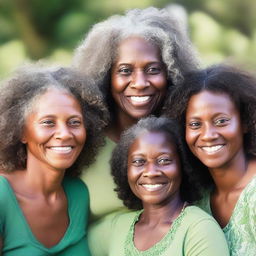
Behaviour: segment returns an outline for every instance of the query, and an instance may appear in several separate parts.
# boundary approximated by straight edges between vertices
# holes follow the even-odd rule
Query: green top
[[[229,221],[227,225],[222,229],[225,235],[229,245],[230,251],[231,256],[252,256],[256,255],[256,176],[254,176],[248,185],[244,189],[241,194],[236,204]],[[210,204],[210,191],[207,191],[204,196],[203,199],[198,202],[197,201],[197,205],[207,212],[212,215]]]
[[[81,178],[85,182],[87,186],[89,191],[90,203],[91,218],[94,220],[100,219],[108,214],[120,209],[123,208],[123,204],[121,200],[117,198],[117,194],[114,190],[115,186],[111,173],[109,161],[111,157],[112,152],[116,144],[107,137],[105,137],[106,144],[100,151],[97,157],[95,162],[87,169],[83,171]]]
[[[88,256],[90,255],[87,243],[87,234],[86,230],[88,218],[88,208],[89,204],[88,197],[88,190],[81,180],[77,178],[65,178],[63,182],[63,187],[66,194],[68,203],[69,225],[64,236],[55,246],[48,248],[39,242],[33,234],[20,207],[14,192],[7,179],[0,175],[0,235],[4,240],[2,251],[2,256],[48,256],[52,255],[65,256],[69,256],[73,255],[78,256]]]
[[[174,221],[169,231],[164,238],[152,247],[145,251],[140,251],[135,247],[133,242],[134,230],[134,225],[139,218],[141,211],[131,212],[123,214],[117,214],[109,223],[108,228],[111,229],[110,237],[108,240],[109,244],[103,243],[96,243],[92,249],[97,253],[94,255],[104,255],[115,256],[119,255],[128,256],[171,256],[169,255],[178,256],[228,256],[229,254],[227,244],[223,233],[214,219],[197,207],[193,206],[190,206],[185,208],[179,216]]]

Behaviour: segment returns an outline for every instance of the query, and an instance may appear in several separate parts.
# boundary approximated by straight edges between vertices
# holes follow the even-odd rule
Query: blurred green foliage
[[[16,67],[26,61],[42,59],[63,65],[69,65],[72,57],[72,52],[93,24],[106,18],[111,15],[121,13],[128,9],[135,8],[144,8],[150,6],[162,8],[172,4],[180,4],[185,8],[188,14],[188,25],[191,38],[197,49],[204,65],[210,64],[222,61],[227,61],[251,70],[255,70],[256,64],[256,1],[252,0],[192,0],[139,0],[118,0],[95,0],[91,1],[87,0],[0,0],[0,78],[4,77]]]

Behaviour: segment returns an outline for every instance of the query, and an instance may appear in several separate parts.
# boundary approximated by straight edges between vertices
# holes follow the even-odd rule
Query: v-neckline
[[[68,211],[69,224],[63,236],[59,241],[59,242],[51,247],[47,247],[37,239],[32,230],[24,214],[13,189],[9,181],[4,176],[0,176],[0,178],[4,178],[3,179],[7,185],[7,187],[10,193],[12,199],[14,203],[18,213],[25,227],[26,231],[32,242],[41,248],[42,248],[46,251],[53,251],[60,246],[69,234],[71,232],[72,222],[71,214],[69,204],[70,200],[70,196],[67,189],[65,187],[64,182],[62,182],[63,189],[66,196],[67,197]]]

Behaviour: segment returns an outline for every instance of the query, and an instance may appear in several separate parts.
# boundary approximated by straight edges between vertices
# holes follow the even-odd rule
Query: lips
[[[223,144],[219,144],[221,145],[206,146],[201,146],[200,148],[205,152],[211,154],[215,153],[222,149],[224,146]]]

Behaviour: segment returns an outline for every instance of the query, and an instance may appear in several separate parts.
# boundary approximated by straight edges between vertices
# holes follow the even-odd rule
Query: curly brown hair
[[[46,92],[50,88],[56,88],[61,90],[65,90],[77,99],[82,108],[82,112],[85,122],[87,137],[85,144],[78,158],[75,162],[66,172],[67,175],[78,176],[81,171],[81,167],[89,165],[94,159],[99,147],[103,145],[103,141],[102,131],[108,123],[108,112],[103,102],[102,96],[97,87],[93,85],[90,81],[73,70],[69,68],[48,68],[41,65],[26,65],[18,70],[11,79],[6,80],[0,87],[0,167],[2,171],[8,172],[26,168],[26,156],[27,154],[25,145],[20,141],[23,131],[23,129],[27,115],[32,111],[36,103],[36,98]]]

